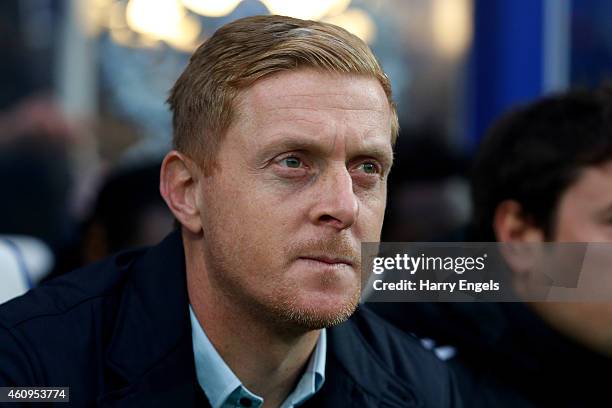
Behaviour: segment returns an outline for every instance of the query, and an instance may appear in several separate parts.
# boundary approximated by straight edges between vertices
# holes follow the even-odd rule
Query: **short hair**
[[[327,23],[298,19],[271,15],[246,17],[227,24],[219,29],[194,52],[186,68],[174,85],[167,100],[173,115],[173,148],[197,160],[204,170],[210,170],[220,141],[234,119],[236,114],[235,100],[240,91],[250,87],[256,81],[273,73],[304,68],[314,68],[324,72],[354,74],[373,77],[379,81],[387,97],[392,114],[391,135],[393,144],[398,134],[398,122],[396,108],[393,102],[390,82],[369,48],[361,39],[341,28]]]
[[[525,217],[542,229],[548,240],[554,236],[559,201],[566,190],[575,182],[586,167],[595,166],[612,159],[612,92],[608,87],[595,90],[575,90],[567,93],[549,97],[506,114],[491,127],[484,139],[474,162],[472,178],[473,219],[475,240],[494,241],[493,220],[497,206],[504,200],[511,199],[520,203]]]

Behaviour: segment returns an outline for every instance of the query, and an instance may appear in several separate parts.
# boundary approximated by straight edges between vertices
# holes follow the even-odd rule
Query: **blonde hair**
[[[235,99],[240,91],[246,89],[259,79],[276,72],[306,68],[318,69],[325,72],[355,74],[369,76],[378,80],[387,96],[392,115],[392,144],[397,137],[399,127],[395,105],[393,101],[390,82],[369,48],[362,40],[339,27],[327,23],[304,20],[281,16],[253,16],[234,21],[220,28],[194,52],[186,68],[174,85],[167,100],[173,115],[173,142],[174,148],[198,161],[205,170],[210,170],[221,139],[235,117]]]

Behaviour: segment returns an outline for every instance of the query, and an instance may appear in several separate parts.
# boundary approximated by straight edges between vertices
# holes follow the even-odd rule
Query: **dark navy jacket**
[[[612,370],[612,358],[597,353],[557,332],[524,303],[406,303],[394,308],[391,303],[379,303],[371,307],[398,327],[433,339],[440,345],[450,344],[456,348],[457,355],[449,361],[450,368],[455,372],[465,406],[472,408],[533,408],[537,407],[572,408],[596,408],[612,406],[612,392],[609,387]]]
[[[122,253],[54,280],[0,307],[0,386],[69,386],[71,406],[138,407],[169,407],[209,406],[196,378],[188,305],[183,248],[179,232],[175,232],[156,247]],[[303,406],[310,407],[459,407],[455,383],[448,369],[429,352],[423,349],[416,339],[393,328],[362,306],[348,321],[328,331],[328,350],[325,382],[321,391]]]

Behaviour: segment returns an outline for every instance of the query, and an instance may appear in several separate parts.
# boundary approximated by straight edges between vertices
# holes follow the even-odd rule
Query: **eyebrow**
[[[298,136],[291,138],[284,138],[280,140],[268,142],[266,146],[262,148],[262,150],[257,157],[258,162],[262,162],[271,159],[269,156],[278,151],[307,151],[322,155],[327,154],[330,150],[318,142]],[[394,157],[392,148],[390,142],[388,148],[378,143],[371,144],[360,147],[353,152],[352,157],[372,157],[382,162],[388,169],[392,166]]]
[[[377,145],[372,145],[359,150],[357,155],[354,157],[371,157],[375,158],[383,163],[387,170],[391,168],[393,164],[394,160],[394,153],[392,148],[386,149],[384,147]]]

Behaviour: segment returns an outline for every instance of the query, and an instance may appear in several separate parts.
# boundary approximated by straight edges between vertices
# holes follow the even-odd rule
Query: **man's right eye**
[[[288,157],[281,159],[280,163],[286,167],[291,168],[298,168],[302,167],[302,162],[299,158],[291,156],[292,157]]]

